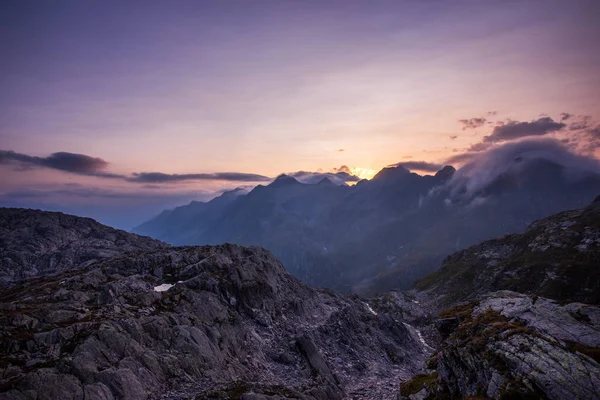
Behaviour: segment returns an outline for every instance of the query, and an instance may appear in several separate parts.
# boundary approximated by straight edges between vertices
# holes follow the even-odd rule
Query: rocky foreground
[[[280,262],[264,249],[235,246],[174,247],[102,226],[90,220],[36,211],[0,209],[1,269],[9,279],[0,288],[0,399],[36,400],[47,399],[240,399],[244,400],[399,399],[600,399],[600,320],[598,272],[600,236],[600,202],[589,207],[536,222],[524,235],[513,235],[482,244],[450,256],[438,273],[422,281],[414,292],[388,292],[368,299],[309,288],[286,273]],[[19,223],[15,215],[25,215],[27,223]],[[29,274],[40,276],[14,281]]]
[[[227,399],[263,399],[265,395],[302,399],[375,399],[395,397],[400,380],[407,379],[418,370],[428,351],[415,329],[402,323],[394,313],[378,313],[358,297],[342,297],[326,291],[311,289],[290,276],[273,256],[263,249],[226,245],[211,247],[186,247],[130,253],[56,275],[27,281],[0,294],[1,399],[147,399],[170,398]]]

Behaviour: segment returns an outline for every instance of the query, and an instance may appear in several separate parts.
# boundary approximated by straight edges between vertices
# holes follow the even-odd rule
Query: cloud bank
[[[168,174],[160,172],[144,172],[127,175],[117,174],[104,171],[109,163],[102,159],[82,154],[63,152],[56,152],[47,157],[38,157],[6,150],[0,150],[0,165],[16,165],[20,171],[24,171],[36,168],[45,168],[57,170],[73,174],[120,180],[129,182],[149,184],[204,180],[240,182],[270,182],[273,178],[258,174],[234,172],[206,173],[178,174]]]
[[[587,173],[600,173],[600,163],[597,159],[578,154],[572,151],[559,140],[547,138],[533,138],[514,142],[510,142],[481,153],[459,155],[466,163],[454,175],[448,184],[452,197],[465,197],[470,198],[474,196],[501,176],[511,171],[519,173],[529,166],[531,161],[538,160],[546,160],[565,168],[565,171],[574,176],[581,176]]]
[[[147,183],[161,183],[203,180],[227,181],[244,182],[262,182],[271,181],[273,178],[257,174],[232,172],[214,173],[181,174],[168,174],[157,172],[143,172],[141,173],[134,173],[132,177],[125,178],[128,182]]]

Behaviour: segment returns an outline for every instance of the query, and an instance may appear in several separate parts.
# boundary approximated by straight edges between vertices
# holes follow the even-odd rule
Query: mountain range
[[[33,210],[0,209],[2,268],[5,278],[0,285],[0,400],[84,399],[89,400],[137,399],[306,400],[347,399],[457,399],[464,398],[517,399],[599,399],[600,389],[600,277],[597,266],[600,261],[600,200],[585,207],[536,221],[526,231],[485,242],[448,256],[438,271],[420,280],[410,292],[390,291],[371,297],[335,294],[332,290],[311,288],[289,274],[272,254],[261,248],[232,245],[175,247],[101,225],[89,219]]]
[[[315,184],[300,183],[291,176],[282,175],[266,186],[259,185],[247,193],[242,190],[230,191],[208,202],[195,202],[167,211],[136,228],[134,232],[152,237],[174,245],[205,245],[224,243],[261,246],[271,251],[284,265],[289,272],[311,286],[327,287],[340,292],[353,292],[368,295],[391,289],[408,289],[416,280],[435,270],[447,255],[484,240],[511,233],[522,232],[533,221],[561,211],[586,206],[600,191],[600,175],[594,172],[582,171],[548,158],[526,158],[514,156],[501,169],[479,170],[475,173],[467,167],[456,170],[448,165],[433,175],[418,175],[401,166],[384,168],[370,180],[363,180],[352,186],[337,186],[327,178]]]

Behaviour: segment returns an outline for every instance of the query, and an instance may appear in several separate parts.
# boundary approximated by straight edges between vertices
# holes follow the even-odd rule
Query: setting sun
[[[352,174],[361,178],[362,179],[370,179],[374,177],[377,172],[376,170],[372,169],[358,167],[354,167],[350,169]]]

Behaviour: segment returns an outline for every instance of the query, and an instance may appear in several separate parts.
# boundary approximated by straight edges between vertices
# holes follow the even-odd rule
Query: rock
[[[438,378],[427,390],[465,398],[484,393],[491,399],[511,398],[586,399],[598,399],[600,392],[600,346],[600,324],[597,318],[599,307],[573,303],[565,305],[541,297],[535,298],[509,291],[502,291],[484,295],[474,303],[460,305],[442,313],[446,320],[453,316],[461,323],[447,336],[435,358],[434,367]],[[425,384],[414,378],[403,385],[413,387],[415,392]],[[437,324],[445,329],[450,325]]]

